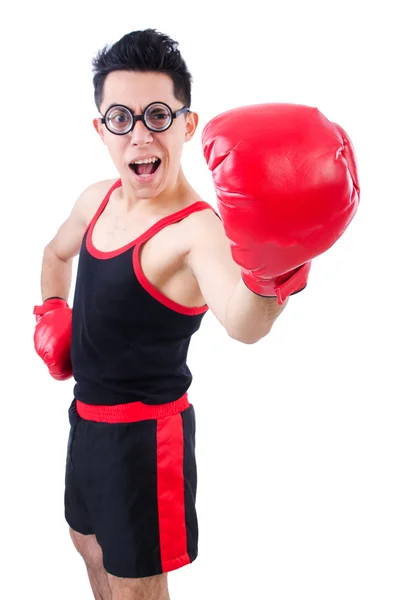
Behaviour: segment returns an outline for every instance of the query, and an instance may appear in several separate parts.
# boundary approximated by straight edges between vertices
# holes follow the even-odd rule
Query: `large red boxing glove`
[[[231,242],[233,259],[242,267],[242,279],[251,290],[260,295],[277,297],[279,305],[290,295],[303,289],[306,285],[312,259],[330,248],[344,232],[357,211],[360,193],[355,155],[351,141],[342,128],[328,120],[318,109],[302,105],[280,104],[262,104],[233,109],[214,118],[205,127],[202,136],[204,155],[212,175],[216,191],[218,207],[226,233]]]
[[[52,377],[58,380],[66,380],[72,376],[72,367],[70,355],[71,341],[72,311],[65,300],[58,298],[49,298],[40,306],[35,306],[33,312],[36,316],[37,323],[34,334],[34,342],[35,350],[47,366]]]

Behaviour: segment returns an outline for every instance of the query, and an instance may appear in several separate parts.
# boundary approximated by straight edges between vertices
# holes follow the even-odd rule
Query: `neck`
[[[181,168],[179,171],[178,176],[174,184],[168,187],[155,197],[138,197],[128,182],[122,178],[121,199],[127,211],[133,208],[140,208],[151,211],[168,213],[178,209],[180,206],[190,194],[191,188]]]

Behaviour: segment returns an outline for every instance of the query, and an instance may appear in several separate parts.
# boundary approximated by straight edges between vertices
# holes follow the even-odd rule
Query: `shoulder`
[[[95,182],[84,189],[81,193],[79,198],[87,202],[94,202],[98,200],[101,202],[115,185],[119,181],[119,177],[114,179],[108,179]]]
[[[78,213],[81,219],[88,224],[112,188],[119,180],[119,178],[109,179],[94,182],[83,190],[75,203],[74,212]]]
[[[214,208],[208,203],[204,201],[199,201],[202,202],[202,207],[198,210],[193,211],[185,220],[187,230],[190,236],[192,241],[197,240],[203,240],[204,235],[207,239],[212,238],[225,238],[225,232],[221,219]]]
[[[188,266],[194,273],[201,265],[206,264],[210,261],[214,262],[218,258],[227,260],[230,255],[230,243],[226,235],[222,220],[213,207],[208,204],[208,208],[194,212],[185,219],[186,225],[184,230],[185,248],[186,248],[185,259]]]
[[[233,259],[229,240],[226,234],[222,220],[214,208],[210,204],[208,208],[192,213],[188,218],[187,241],[187,251],[185,257],[185,264],[195,276],[199,283],[206,291],[205,296],[209,297],[210,291],[206,286],[213,287],[215,281],[224,281],[225,277],[235,286],[240,276],[240,269]]]

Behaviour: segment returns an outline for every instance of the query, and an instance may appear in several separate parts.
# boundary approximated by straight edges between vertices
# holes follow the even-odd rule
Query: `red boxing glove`
[[[248,288],[261,296],[276,296],[280,305],[290,295],[301,290],[306,286],[312,259],[329,249],[342,235],[357,211],[360,193],[354,149],[348,136],[338,125],[329,121],[318,109],[302,105],[280,104],[262,104],[233,109],[214,118],[205,127],[202,136],[204,155],[212,175],[216,191],[218,207],[226,233],[231,242],[233,259],[242,267],[242,277]]]
[[[58,380],[66,380],[72,376],[72,367],[70,355],[71,341],[72,311],[65,300],[58,298],[49,298],[40,306],[35,306],[33,312],[36,316],[37,323],[34,335],[34,342],[35,350],[47,366],[52,377]]]

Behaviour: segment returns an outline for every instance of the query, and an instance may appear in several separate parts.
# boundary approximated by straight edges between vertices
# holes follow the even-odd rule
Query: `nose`
[[[147,129],[147,128],[142,121],[137,121],[134,127],[130,133],[131,139],[131,144],[138,147],[146,145],[151,143],[153,139],[151,131]]]

